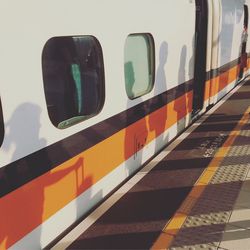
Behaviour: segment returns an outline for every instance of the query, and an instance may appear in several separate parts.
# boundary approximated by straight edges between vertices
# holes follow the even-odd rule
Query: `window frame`
[[[91,35],[72,35],[70,36],[54,36],[48,39],[44,45],[42,53],[42,66],[43,86],[44,92],[47,111],[49,118],[51,122],[56,128],[61,129],[66,129],[82,122],[98,115],[102,110],[104,106],[106,94],[105,91],[105,76],[104,61],[103,50],[101,45],[99,41],[95,36]],[[56,124],[56,120],[53,116],[49,110],[48,105],[49,107],[49,101],[48,103],[49,98],[46,93],[46,89],[47,89],[50,83],[45,77],[46,64],[45,53],[46,49],[50,46],[50,42],[54,39],[60,40],[60,38],[64,39],[65,38],[71,38],[72,40],[75,38],[89,38],[91,44],[94,48],[97,53],[95,59],[97,61],[96,68],[98,68],[97,77],[98,75],[97,84],[97,88],[95,92],[97,96],[96,100],[97,102],[96,109],[90,114],[86,115],[82,115],[78,114],[67,119],[60,121]],[[81,74],[86,73],[86,68],[80,71]],[[80,59],[81,55],[76,52],[76,56]],[[50,61],[48,59],[47,63]],[[73,44],[76,46],[76,43]]]
[[[131,33],[127,35],[124,46],[124,78],[125,88],[127,96],[130,100],[133,100],[141,97],[145,95],[150,93],[154,87],[155,83],[155,43],[153,35],[150,33],[146,32],[144,33]],[[149,72],[151,72],[151,76],[150,73],[148,77],[150,80],[149,84],[148,82],[148,87],[143,93],[138,95],[130,96],[127,89],[126,77],[125,72],[125,52],[126,42],[129,36],[138,36],[140,35],[144,37],[144,38],[147,42],[148,54],[148,58]]]

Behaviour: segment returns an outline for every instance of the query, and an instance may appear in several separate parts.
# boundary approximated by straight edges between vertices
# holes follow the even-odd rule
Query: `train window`
[[[100,112],[104,102],[104,70],[102,50],[100,45],[96,38],[92,36],[69,36],[65,37],[54,37],[48,40],[44,47],[42,57],[42,65],[45,96],[47,105],[48,113],[52,123],[58,128],[63,129],[94,116]]]
[[[141,34],[130,34],[127,38],[125,43],[124,56],[124,70],[126,91],[129,98],[134,99],[143,95],[151,91],[153,87],[155,64],[154,56],[155,58],[154,51],[155,51],[153,37],[147,33]]]

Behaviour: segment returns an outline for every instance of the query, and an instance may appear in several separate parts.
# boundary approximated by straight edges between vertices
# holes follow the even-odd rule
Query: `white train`
[[[249,64],[247,60],[250,49],[245,36],[248,26],[248,0],[125,0],[93,0],[15,1],[1,1],[0,16],[0,63],[1,67],[0,80],[1,109],[0,114],[0,195],[0,249],[39,249],[44,248],[101,201],[188,126],[234,87],[248,72]]]

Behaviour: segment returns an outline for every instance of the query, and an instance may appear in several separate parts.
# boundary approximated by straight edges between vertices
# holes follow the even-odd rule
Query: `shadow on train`
[[[124,142],[124,156],[126,172],[126,176],[130,176],[134,172],[136,167],[140,166],[142,163],[142,151],[139,151],[143,148],[148,135],[148,130],[147,130],[145,114],[146,114],[145,109],[145,105],[139,105],[136,111],[136,113],[132,113],[130,109],[129,110],[129,106],[130,100],[127,104],[126,121],[126,126]],[[124,65],[127,78],[126,81],[132,91],[130,92],[134,93],[135,76],[133,63],[130,61]],[[136,124],[131,126],[134,116],[138,116],[138,118],[142,118]],[[138,101],[139,99],[139,103],[143,103],[141,97],[137,98]],[[129,157],[133,156],[133,160]]]
[[[144,103],[141,97],[135,99],[140,103],[137,107],[136,112],[131,113],[129,109],[129,105],[130,101],[128,101],[126,116],[126,126],[124,146],[124,158],[126,166],[127,175],[131,174],[135,171],[135,167],[141,166],[143,162],[142,157],[148,142],[148,137],[153,138],[157,138],[154,147],[155,147],[154,152],[158,152],[168,140],[168,135],[164,136],[163,132],[165,131],[166,127],[168,111],[166,107],[167,99],[167,95],[159,94],[167,90],[166,74],[164,68],[166,64],[168,55],[168,44],[165,42],[163,42],[160,47],[159,54],[159,64],[156,73],[155,82],[154,95],[160,95],[155,98],[148,104]],[[125,70],[127,77],[127,84],[129,84],[132,90],[135,82],[134,68],[132,62],[127,62],[125,65]],[[141,119],[137,122],[131,126],[131,119],[136,116]],[[146,117],[148,113],[148,109],[156,110]],[[133,155],[133,160],[129,158]],[[159,105],[162,108],[158,109]]]
[[[16,160],[20,152],[27,142],[25,135],[29,134],[35,144],[42,148],[39,153],[39,158],[30,156],[16,161],[12,165],[5,169],[3,179],[7,187],[11,190],[15,190],[16,194],[14,197],[9,199],[5,197],[6,202],[0,205],[0,220],[4,227],[0,228],[0,237],[1,247],[6,248],[14,243],[19,238],[35,229],[32,233],[32,242],[43,242],[47,236],[42,236],[42,228],[39,226],[53,214],[82,193],[85,188],[92,186],[92,177],[85,174],[84,169],[84,161],[83,157],[78,157],[74,163],[66,164],[59,169],[53,169],[53,160],[60,155],[67,155],[70,160],[69,154],[62,144],[60,148],[57,152],[47,152],[46,146],[47,144],[46,139],[39,137],[41,108],[36,105],[31,103],[24,103],[15,110],[11,118],[7,123],[6,132],[6,139],[7,143],[3,145],[3,150],[8,151],[14,149],[12,156],[13,160]],[[80,218],[82,214],[83,199],[78,199],[75,203],[75,218]],[[87,204],[94,198],[91,193],[87,193],[84,198],[84,203]],[[21,121],[27,118],[23,114],[29,115],[28,120],[32,122],[28,129]],[[43,168],[49,169],[45,175],[40,174],[44,172]],[[38,176],[39,177],[30,182],[28,180]],[[11,126],[17,124],[18,127]],[[23,186],[24,182],[28,184]],[[100,196],[101,194],[95,194]]]
[[[164,136],[163,132],[165,131],[168,113],[168,109],[164,107],[163,110],[157,111],[151,114],[149,117],[148,123],[149,131],[154,133],[154,137],[158,139],[156,139],[155,148],[155,153],[157,153],[164,144],[165,143],[169,140],[167,135]],[[155,96],[164,91],[167,89],[167,82],[166,77],[165,66],[167,62],[168,54],[168,43],[164,42],[163,42],[160,47],[159,52],[159,62],[156,73],[155,80],[154,96]],[[157,99],[153,99],[153,103],[151,103],[152,106],[157,105],[158,102],[162,103],[168,103],[168,96],[164,95],[160,95]]]
[[[185,128],[187,124],[187,118],[186,113],[187,115],[190,111],[191,105],[192,105],[192,101],[189,96],[187,92],[185,90],[185,94],[183,98],[182,96],[181,104],[178,100],[178,93],[176,93],[176,97],[174,99],[174,110],[176,111],[177,117],[177,132],[178,134],[185,129]],[[181,50],[179,67],[178,74],[178,83],[180,84],[184,84],[188,79],[186,79],[187,73],[186,74],[187,66],[187,47],[188,46],[184,45]],[[192,56],[189,62],[188,67],[188,75],[189,79],[193,78],[193,71],[194,67],[193,65],[194,61],[194,57]]]
[[[221,32],[219,35],[219,39],[221,40],[220,53],[220,65],[226,65],[226,63],[232,61],[231,58],[236,56],[232,55],[233,47],[235,47],[232,34],[233,34],[235,24],[237,24],[241,21],[244,14],[242,7],[245,3],[245,0],[239,0],[236,5],[235,4],[235,0],[222,0],[222,25]],[[240,60],[239,58],[238,65],[233,68],[234,65],[229,65],[231,69],[226,71],[222,69],[219,73],[218,84],[216,84],[217,88],[214,92],[217,93],[221,90],[221,97],[227,93],[227,88],[225,88],[227,84],[235,79],[241,78],[240,75]],[[238,59],[241,55],[241,48],[242,44],[239,44]],[[234,6],[236,7],[234,9],[227,7],[230,6]],[[243,24],[242,26],[242,32],[243,30]]]

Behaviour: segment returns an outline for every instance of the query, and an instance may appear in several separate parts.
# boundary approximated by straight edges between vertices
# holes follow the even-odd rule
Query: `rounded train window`
[[[154,43],[152,35],[145,33],[140,34],[130,34],[127,38],[125,43],[124,54],[124,67],[125,85],[127,94],[130,99],[134,99],[148,93],[152,90],[154,82],[155,60],[154,61],[155,55]]]
[[[96,38],[92,36],[69,36],[65,37],[54,37],[48,40],[44,47],[42,55],[42,66],[44,86],[45,95],[49,117],[54,126],[58,128],[63,129],[94,116],[99,113],[104,103],[105,90],[104,89],[104,70],[102,50],[100,45]]]

